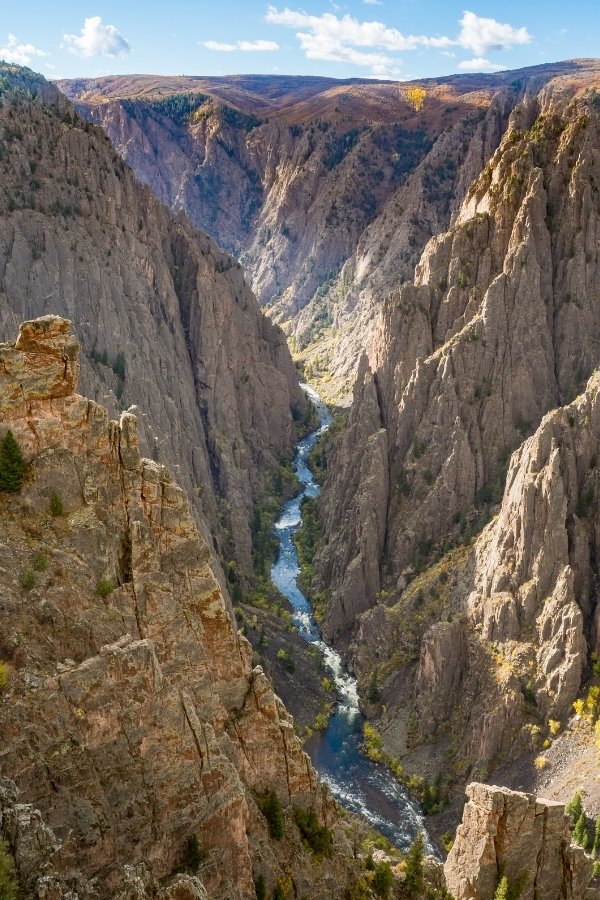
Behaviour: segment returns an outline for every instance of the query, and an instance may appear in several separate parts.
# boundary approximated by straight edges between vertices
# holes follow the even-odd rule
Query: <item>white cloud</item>
[[[0,48],[0,59],[20,65],[28,66],[34,57],[47,57],[49,54],[29,43],[19,43],[18,38],[13,34],[8,34],[7,46]]]
[[[383,4],[382,0],[363,0],[364,5],[375,6],[379,6],[383,5]]]
[[[233,43],[210,41],[201,42],[203,46],[210,50],[222,52],[242,51],[243,52],[271,52],[279,49],[279,44],[273,41],[266,40],[244,41],[237,41]]]
[[[505,68],[484,58],[490,50],[509,50],[515,46],[529,43],[533,39],[525,27],[517,27],[499,22],[494,19],[480,17],[469,11],[463,12],[458,37],[422,35],[406,35],[397,29],[378,21],[360,21],[349,14],[339,16],[330,12],[314,15],[288,8],[279,9],[270,5],[265,18],[268,23],[294,29],[301,48],[308,59],[350,63],[357,66],[370,68],[373,75],[380,77],[391,77],[399,74],[400,61],[397,56],[388,55],[421,49],[436,49],[448,54],[451,47],[461,47],[472,52],[474,57],[458,65],[464,71],[498,71]],[[381,0],[362,0],[368,5],[381,5]]]
[[[506,67],[492,62],[482,57],[478,57],[468,60],[464,60],[458,64],[458,68],[463,71],[482,73],[491,73],[505,70]]]
[[[460,22],[461,26],[458,42],[462,47],[473,51],[480,58],[491,50],[507,50],[517,45],[522,45],[531,42],[532,37],[525,27],[516,28],[509,24],[503,24],[491,18],[484,18],[466,10]]]
[[[68,34],[63,34],[63,46],[67,48],[69,52],[86,58],[101,55],[116,57],[126,56],[131,49],[129,44],[113,25],[104,25],[100,16],[94,16],[85,19],[80,35]]]

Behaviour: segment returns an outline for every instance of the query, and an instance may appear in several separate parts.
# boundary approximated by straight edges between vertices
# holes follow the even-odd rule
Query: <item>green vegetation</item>
[[[267,896],[266,882],[263,874],[259,874],[255,881],[255,888],[256,900],[266,900]]]
[[[515,882],[511,883],[504,873],[501,874],[494,896],[494,900],[517,900],[521,896],[528,879],[528,873],[523,870]]]
[[[585,813],[582,811],[575,824],[573,831],[573,838],[576,844],[586,851],[589,849],[590,843],[590,839],[587,828],[587,823]]]
[[[276,792],[272,790],[263,798],[257,801],[259,808],[267,821],[270,837],[275,840],[281,840],[284,835],[284,828],[285,824],[282,807]]]
[[[578,790],[574,795],[570,802],[565,805],[565,814],[569,816],[572,826],[578,821],[583,811],[581,794]]]
[[[340,136],[332,134],[328,137],[326,153],[323,160],[324,166],[329,171],[337,167],[356,145],[363,129],[358,128],[354,128]]]
[[[404,886],[408,897],[416,897],[422,893],[425,887],[423,865],[425,844],[423,831],[419,831],[408,852],[405,862],[405,879]]]
[[[23,574],[21,578],[21,585],[23,589],[27,590],[31,590],[35,586],[36,582],[35,574],[32,570],[28,569]]]
[[[598,816],[595,821],[594,834],[592,846],[592,857],[597,858],[600,851],[600,816]]]
[[[333,834],[331,830],[325,826],[320,825],[317,817],[313,810],[308,810],[299,808],[294,811],[294,818],[303,839],[315,857],[319,858],[331,856],[333,851]]]
[[[0,661],[0,691],[2,691],[7,687],[8,683],[8,674],[5,665]]]
[[[50,512],[53,517],[58,517],[64,515],[64,506],[60,496],[57,491],[54,490],[51,494],[49,504]]]
[[[381,736],[373,726],[367,722],[363,726],[363,750],[372,761],[385,765],[395,776],[400,783],[414,796],[418,799],[425,813],[430,814],[441,811],[448,805],[448,789],[440,773],[431,785],[426,779],[421,776],[407,774],[398,760],[383,750],[383,742]]]
[[[206,859],[206,854],[200,843],[196,833],[189,836],[187,844],[187,851],[186,868],[190,873],[195,874],[198,870],[200,866]]]
[[[33,567],[34,571],[39,572],[45,571],[47,567],[47,560],[44,554],[38,551],[34,556],[33,563]]]
[[[376,864],[373,874],[372,888],[377,897],[384,898],[388,898],[392,887],[394,878],[392,869],[390,865],[387,861],[383,860]]]
[[[300,569],[299,583],[304,592],[309,592],[315,574],[314,559],[322,534],[322,530],[318,515],[318,499],[313,497],[304,497],[301,504],[302,525],[293,538],[298,554]]]
[[[0,838],[0,897],[3,900],[17,900],[19,892],[16,876],[16,870],[14,858],[7,843],[4,839]]]
[[[12,493],[18,491],[21,487],[26,468],[21,450],[11,430],[9,428],[0,446],[0,491]]]
[[[374,704],[379,702],[381,698],[379,687],[377,671],[374,670],[371,677],[367,691],[367,698],[368,702]]]
[[[254,570],[259,591],[269,593],[270,587],[268,583],[270,566],[274,560],[277,552],[278,544],[274,534],[274,524],[279,514],[282,498],[292,496],[298,485],[297,480],[290,461],[282,459],[278,467],[270,474],[260,498],[255,503],[251,527],[253,547],[252,554]],[[254,602],[251,595],[248,602]]]
[[[98,581],[96,588],[97,594],[103,598],[105,598],[111,594],[115,589],[115,584],[111,579],[103,578]]]

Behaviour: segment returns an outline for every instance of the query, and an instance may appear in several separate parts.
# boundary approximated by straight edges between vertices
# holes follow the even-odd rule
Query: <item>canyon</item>
[[[588,821],[600,812],[594,725],[600,719],[598,565],[600,414],[600,63],[581,60],[510,72],[427,80],[422,110],[396,82],[257,76],[217,78],[118,76],[50,84],[27,69],[0,67],[0,415],[22,449],[26,470],[19,491],[0,492],[0,659],[0,830],[11,848],[25,896],[176,900],[275,896],[371,898],[376,864],[392,865],[392,896],[491,900],[503,879],[525,899],[596,900],[596,867],[573,833],[564,803],[583,785]],[[334,800],[302,746],[301,730],[315,761],[326,737],[307,727],[328,689],[306,646],[322,637],[357,679],[366,748],[380,776],[431,800],[430,832],[439,840],[463,818],[444,866],[428,856],[421,889],[408,895],[405,861],[391,847],[374,852],[373,833]],[[313,555],[300,576],[315,606],[293,606],[291,623],[257,561],[257,541],[278,501],[302,518],[292,479],[275,492],[302,436],[317,426],[285,338],[308,379],[338,405],[331,433],[298,446],[323,481],[320,495],[310,479]],[[274,835],[268,802],[279,806],[282,834]],[[278,588],[276,551],[268,544],[266,557]],[[302,688],[290,665],[289,646],[300,660]],[[321,856],[310,843],[316,833],[328,846]],[[289,567],[298,591],[297,554]]]
[[[184,210],[191,220],[239,258],[261,305],[291,338],[292,347],[320,376],[319,389],[336,402],[348,403],[360,353],[369,341],[381,299],[398,285],[410,280],[426,242],[448,226],[471,184],[496,150],[512,110],[529,90],[535,92],[555,76],[579,70],[575,63],[562,63],[494,75],[465,75],[421,82],[427,96],[423,109],[415,109],[406,96],[410,85],[355,79],[345,82],[315,77],[249,76],[218,78],[127,76],[57,82],[83,117],[100,125],[138,177],[175,211]]]

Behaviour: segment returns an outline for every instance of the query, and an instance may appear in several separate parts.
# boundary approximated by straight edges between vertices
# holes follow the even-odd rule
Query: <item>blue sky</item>
[[[431,0],[317,0],[289,1],[217,0],[210,3],[148,0],[142,2],[30,2],[6,4],[0,16],[0,57],[27,65],[51,78],[130,73],[219,75],[246,72],[410,79],[472,71],[495,71],[569,58],[600,55],[600,3],[589,1],[571,3],[537,0],[498,2]]]

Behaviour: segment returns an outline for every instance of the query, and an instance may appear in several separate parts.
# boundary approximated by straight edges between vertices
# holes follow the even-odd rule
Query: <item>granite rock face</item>
[[[464,809],[462,823],[458,829],[455,842],[444,867],[448,889],[456,900],[491,900],[502,875],[506,875],[513,888],[523,877],[524,885],[519,897],[525,900],[580,900],[597,895],[585,892],[592,876],[593,860],[572,843],[568,819],[561,804],[536,798],[532,795],[472,782],[467,789],[468,801]]]
[[[297,437],[291,411],[300,418],[306,406],[282,332],[262,315],[237,263],[180,215],[178,219],[138,182],[100,130],[82,121],[59,91],[32,72],[4,66],[0,134],[2,142],[0,208],[0,339],[10,340],[21,322],[53,311],[75,322],[81,346],[81,381],[84,393],[107,406],[114,417],[132,405],[137,406],[141,448],[146,455],[175,467],[201,522],[207,524],[223,558],[236,558],[242,570],[250,570],[250,521],[253,502],[261,492],[265,474],[291,453]]]
[[[389,750],[406,758],[425,741],[438,756],[431,765],[438,771],[446,766],[443,731],[459,737],[452,753],[456,770],[466,777],[475,770],[481,774],[516,752],[535,749],[535,726],[545,735],[549,717],[563,721],[580,689],[598,644],[596,552],[597,375],[599,339],[600,122],[593,92],[600,79],[590,74],[580,79],[555,78],[539,91],[526,90],[490,163],[469,190],[452,229],[430,241],[417,268],[415,279],[386,300],[355,395],[346,433],[341,433],[330,459],[320,509],[325,534],[318,560],[315,587],[332,592],[322,628],[342,646],[364,689],[374,670],[380,673],[387,712],[383,726],[416,719],[416,727]],[[387,475],[372,480],[361,468],[375,442],[387,447]],[[340,472],[352,472],[353,497],[360,497],[360,507],[346,497]],[[379,549],[379,567],[361,565],[365,546]]]
[[[292,806],[312,807],[323,822],[336,823],[335,805],[318,782],[286,711],[259,667],[252,669],[250,645],[237,631],[226,597],[213,573],[214,557],[194,522],[185,494],[162,465],[140,456],[135,416],[125,413],[113,423],[104,408],[75,393],[78,347],[65,319],[48,316],[22,325],[16,344],[0,345],[3,375],[0,384],[1,433],[11,428],[29,466],[20,492],[0,495],[0,635],[7,685],[0,693],[0,771],[18,787],[18,804],[11,820],[21,876],[26,880],[31,852],[57,855],[57,877],[92,885],[79,896],[157,897],[183,900],[204,897],[202,884],[186,875],[159,889],[152,885],[186,866],[188,839],[196,834],[205,856],[199,875],[211,898],[253,898],[255,877],[263,873],[270,884],[287,875],[316,897],[329,897],[332,885],[343,892],[349,866],[341,856],[324,872],[313,865],[293,825]],[[286,837],[274,848],[255,798],[274,789],[287,809]],[[64,895],[47,880],[30,891],[36,896],[53,900]],[[61,515],[51,515],[50,497],[58,492],[63,506]],[[9,380],[10,372],[20,379],[18,390]]]

